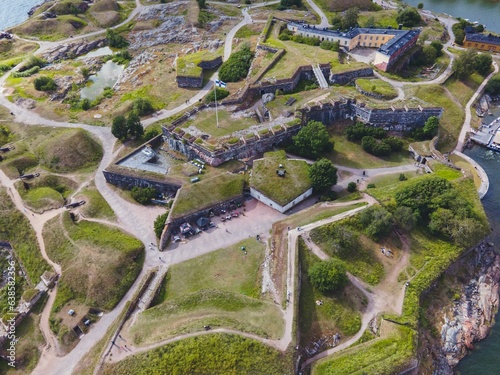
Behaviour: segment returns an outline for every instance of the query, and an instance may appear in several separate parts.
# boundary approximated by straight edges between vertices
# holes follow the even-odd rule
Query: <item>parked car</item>
[[[210,220],[209,226],[210,228],[214,228],[216,225],[211,221]]]
[[[239,213],[237,212],[233,212],[232,214],[232,218],[233,217],[237,218],[239,215]]]
[[[181,238],[180,237],[176,235],[176,236],[173,237],[173,241],[174,243],[176,242],[180,242],[181,240]]]
[[[202,232],[199,228],[195,228],[195,235],[201,233]]]
[[[226,220],[231,220],[231,215],[227,215],[226,218]]]

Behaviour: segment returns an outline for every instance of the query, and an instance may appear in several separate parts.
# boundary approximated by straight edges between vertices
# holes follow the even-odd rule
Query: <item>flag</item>
[[[228,85],[226,83],[220,80],[216,80],[215,82],[216,86],[224,88]]]

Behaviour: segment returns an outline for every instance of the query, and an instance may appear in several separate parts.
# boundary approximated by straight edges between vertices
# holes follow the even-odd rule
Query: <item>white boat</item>
[[[148,157],[151,158],[155,156],[155,152],[154,151],[150,145],[147,145],[146,147],[142,149],[142,153]]]

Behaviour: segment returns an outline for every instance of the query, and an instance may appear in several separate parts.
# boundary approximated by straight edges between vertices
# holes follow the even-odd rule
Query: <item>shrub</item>
[[[17,72],[13,72],[12,75],[15,78],[21,78],[28,77],[39,72],[40,68],[39,66],[35,66],[31,68],[26,70]]]
[[[323,158],[316,162],[310,167],[309,171],[309,175],[314,189],[320,192],[328,190],[337,183],[337,169],[329,159]]]
[[[232,54],[231,55],[228,60],[223,63],[221,67],[219,72],[219,76],[222,81],[231,82],[236,82],[246,77],[250,68],[253,57],[254,56],[250,49],[249,45],[245,43],[240,50]]]
[[[357,189],[357,184],[354,182],[349,182],[347,187],[347,191],[351,193],[356,191]]]
[[[138,98],[134,100],[133,105],[133,112],[134,112],[139,116],[143,116],[152,114],[155,110],[151,102],[147,99],[142,98]]]
[[[230,94],[228,90],[221,88],[216,88],[215,91],[216,91],[215,94],[213,90],[212,90],[209,92],[205,98],[205,101],[208,102],[214,102],[215,100],[215,96],[217,99],[217,101],[219,101],[225,98]]]
[[[81,106],[82,110],[86,111],[91,108],[91,102],[88,98],[84,98],[81,102]]]
[[[150,187],[142,188],[136,186],[132,189],[131,194],[132,198],[138,202],[139,203],[145,205],[150,203],[151,199],[155,198],[157,194],[156,190],[154,188]]]
[[[110,47],[117,48],[126,48],[129,44],[127,40],[122,36],[120,35],[115,31],[111,29],[107,29],[106,34],[106,38]]]
[[[47,64],[47,61],[43,59],[33,55],[32,54],[26,62],[26,63],[21,66],[19,70],[21,72],[28,70],[36,66],[40,68],[41,68]]]
[[[373,183],[369,183],[367,186],[368,189],[376,188],[375,184]]]
[[[336,259],[332,259],[327,261],[321,261],[314,264],[309,270],[308,274],[311,284],[320,291],[324,293],[329,292],[333,292],[341,288],[347,284],[348,280],[346,272],[342,262]]]
[[[155,219],[154,224],[154,230],[157,238],[160,238],[164,228],[168,215],[168,211],[163,214],[160,215]]]
[[[118,139],[120,140],[124,140],[127,136],[127,130],[126,119],[124,116],[120,115],[113,118],[111,131],[114,136]]]
[[[417,9],[411,7],[407,7],[400,10],[397,17],[397,21],[399,24],[403,24],[403,26],[408,27],[413,27],[418,26],[421,22],[422,20],[420,15]]]
[[[53,91],[57,89],[57,85],[53,79],[47,76],[41,76],[37,78],[36,78],[34,82],[34,86],[36,90],[41,91]]]

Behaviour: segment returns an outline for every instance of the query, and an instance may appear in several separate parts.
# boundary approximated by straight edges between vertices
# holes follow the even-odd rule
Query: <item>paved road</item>
[[[309,5],[319,16],[321,21],[319,25],[316,26],[319,28],[331,27],[331,25],[327,17],[320,7],[312,0],[306,0]]]

